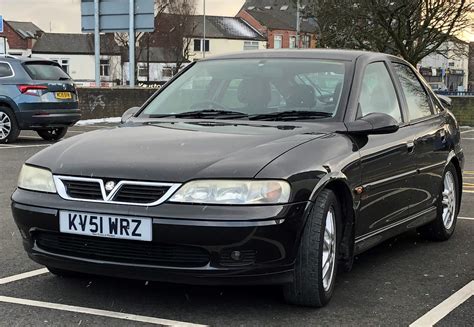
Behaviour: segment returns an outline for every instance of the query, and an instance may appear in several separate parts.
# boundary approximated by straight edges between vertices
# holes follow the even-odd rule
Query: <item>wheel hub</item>
[[[323,247],[322,262],[322,271],[323,287],[326,292],[330,289],[334,275],[334,271],[336,260],[336,225],[334,209],[331,207],[328,211],[326,218],[325,226]]]
[[[450,171],[447,171],[445,175],[444,182],[444,188],[442,194],[442,216],[444,227],[449,230],[453,225],[456,211],[456,192],[455,188],[454,177]]]
[[[0,140],[2,140],[6,139],[9,135],[11,131],[11,121],[9,117],[6,113],[2,112],[0,112]]]

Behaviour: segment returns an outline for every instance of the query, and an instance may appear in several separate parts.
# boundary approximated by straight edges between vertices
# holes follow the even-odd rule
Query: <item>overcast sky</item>
[[[52,32],[81,32],[80,21],[80,0],[0,0],[0,13],[6,20],[27,21],[33,22],[45,31],[49,32],[51,27]],[[206,0],[206,10],[209,15],[221,15],[234,16],[241,7],[245,0]],[[202,14],[202,0],[197,0],[197,14]]]

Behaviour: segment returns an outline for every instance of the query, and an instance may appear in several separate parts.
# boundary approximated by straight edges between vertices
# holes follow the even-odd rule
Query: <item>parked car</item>
[[[442,242],[453,236],[461,199],[464,158],[458,125],[452,113],[444,107],[412,66],[399,58],[379,53],[327,50],[273,51],[268,50],[221,56],[191,64],[140,108],[132,108],[125,113],[120,127],[76,136],[45,149],[28,160],[22,169],[17,189],[12,196],[13,215],[23,237],[25,249],[33,260],[44,265],[54,274],[66,276],[74,272],[190,284],[282,284],[287,303],[318,307],[325,305],[332,296],[338,269],[351,270],[354,256],[408,229],[418,228],[422,236]],[[334,84],[330,95],[317,93],[316,86],[328,76],[342,81]]]
[[[80,118],[81,114],[78,108],[78,99],[76,89],[70,76],[64,72],[59,64],[47,60],[23,57],[0,56],[0,143],[13,143],[17,138],[21,130],[35,130],[39,136],[48,141],[60,140],[67,132],[68,127],[75,124]]]

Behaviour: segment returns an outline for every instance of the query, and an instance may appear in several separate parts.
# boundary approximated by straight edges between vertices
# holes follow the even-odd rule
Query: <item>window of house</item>
[[[409,66],[403,64],[395,63],[393,65],[396,73],[398,76],[407,102],[409,115],[410,120],[414,120],[432,115],[432,112],[428,95],[420,81],[414,72]]]
[[[367,65],[362,82],[362,88],[359,99],[360,109],[360,115],[365,116],[371,113],[384,113],[390,115],[398,122],[402,122],[402,118],[400,106],[394,86],[387,68],[383,62],[378,62]]]
[[[108,59],[101,59],[100,62],[100,76],[105,77],[109,77],[110,75],[110,63]]]
[[[138,76],[141,77],[148,77],[148,71],[147,64],[145,63],[139,63],[138,68]]]
[[[289,43],[290,48],[296,48],[296,36],[290,36],[290,45]]]
[[[310,48],[310,35],[304,35],[303,38],[303,48]]]
[[[171,67],[163,67],[162,72],[162,77],[167,78],[171,78],[173,75],[173,68]]]
[[[282,35],[275,35],[274,38],[274,48],[277,49],[283,48],[282,47]]]
[[[257,41],[244,41],[244,50],[258,50],[259,48],[259,42]]]
[[[61,66],[61,67],[66,74],[69,74],[69,60],[67,59],[62,59],[58,62]]]
[[[194,50],[195,52],[199,52],[202,51],[203,47],[202,48],[203,42],[205,40],[201,39],[194,39]],[[205,51],[208,52],[210,51],[210,41],[211,40],[207,39],[205,41]]]
[[[0,78],[8,77],[13,76],[13,72],[9,64],[7,63],[0,63]]]

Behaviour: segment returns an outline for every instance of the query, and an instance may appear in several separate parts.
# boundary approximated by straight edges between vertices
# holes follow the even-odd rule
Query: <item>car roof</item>
[[[200,61],[228,59],[248,59],[271,58],[277,58],[282,59],[286,58],[305,59],[331,59],[349,61],[354,61],[359,58],[363,57],[368,60],[373,59],[398,58],[388,54],[383,53],[355,50],[324,49],[274,49],[270,50],[262,50],[246,51],[226,54],[224,55],[213,56],[205,59],[200,59]]]
[[[0,55],[0,61],[9,62],[20,62],[20,63],[40,61],[55,63],[54,61],[49,60],[45,58],[37,57],[15,56],[7,55],[6,55]]]

